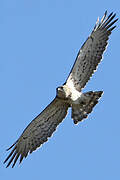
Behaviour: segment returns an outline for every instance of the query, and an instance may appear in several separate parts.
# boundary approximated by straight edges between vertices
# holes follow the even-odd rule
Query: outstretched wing
[[[111,13],[107,18],[107,11],[106,11],[103,17],[99,23],[99,19],[98,19],[94,28],[91,34],[81,48],[82,49],[80,49],[75,62],[68,78],[66,82],[66,83],[70,88],[74,88],[79,91],[84,87],[96,69],[96,68],[98,64],[102,58],[102,55],[106,47],[109,36],[110,35],[112,31],[116,26],[111,26],[119,19],[113,20],[116,14]]]
[[[12,161],[14,161],[12,166],[13,168],[18,158],[20,157],[20,163],[22,162],[23,158],[27,156],[29,152],[30,153],[31,153],[37,149],[42,144],[48,140],[48,139],[56,129],[57,125],[64,119],[67,113],[68,107],[69,105],[64,102],[56,97],[46,108],[43,112],[39,115],[29,124],[20,137],[8,150],[9,150],[13,147],[14,147],[10,154],[9,155],[4,162],[5,163],[9,160],[7,167],[11,164]]]

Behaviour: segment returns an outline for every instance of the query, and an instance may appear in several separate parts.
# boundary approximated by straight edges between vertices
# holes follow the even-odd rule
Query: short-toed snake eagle
[[[111,13],[108,17],[106,11],[101,21],[97,20],[96,24],[92,32],[79,51],[77,57],[70,73],[65,83],[61,86],[57,88],[56,92],[56,96],[54,100],[30,123],[19,138],[8,150],[13,148],[11,152],[4,162],[5,163],[8,161],[7,167],[13,162],[12,168],[20,156],[20,164],[23,159],[27,157],[28,153],[31,153],[37,149],[41,145],[48,140],[48,138],[52,135],[59,123],[61,123],[67,114],[68,108],[71,108],[72,114],[71,116],[75,124],[82,120],[88,116],[88,114],[92,112],[93,108],[97,103],[103,92],[101,91],[97,91],[93,92],[93,91],[82,93],[81,91],[84,87],[96,69],[99,62],[101,61],[103,53],[107,45],[108,38],[112,31],[116,26],[112,26],[118,19],[114,20],[115,14]]]

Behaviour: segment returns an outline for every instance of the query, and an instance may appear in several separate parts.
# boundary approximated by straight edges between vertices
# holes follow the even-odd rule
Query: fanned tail
[[[84,97],[85,97],[83,101],[79,102],[81,103],[79,104],[76,105],[76,104],[72,106],[72,118],[75,124],[76,124],[80,121],[81,121],[85,118],[87,118],[88,114],[91,113],[95,105],[98,103],[99,99],[102,95],[103,91],[95,91],[97,92],[89,91],[91,92],[83,93]]]

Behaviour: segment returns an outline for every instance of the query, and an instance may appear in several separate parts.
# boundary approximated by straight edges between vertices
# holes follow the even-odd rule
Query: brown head
[[[68,87],[65,85],[61,86],[56,89],[56,94],[58,98],[64,99],[68,99],[70,95],[70,91]]]

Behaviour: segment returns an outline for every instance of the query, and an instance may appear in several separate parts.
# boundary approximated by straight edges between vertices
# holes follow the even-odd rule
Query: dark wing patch
[[[104,52],[107,45],[108,38],[112,31],[116,26],[113,26],[113,24],[119,19],[112,20],[115,18],[116,14],[111,13],[107,18],[107,11],[106,11],[103,17],[99,23],[99,19],[98,19],[94,28],[91,34],[85,42],[81,48],[78,54],[75,62],[68,78],[66,82],[66,83],[69,87],[74,86],[79,92],[84,87],[96,69],[98,65],[102,58],[103,52]]]
[[[50,105],[48,105],[46,109],[31,122],[24,131],[20,137],[8,150],[12,149],[11,153],[8,156],[5,160],[4,163],[5,163],[8,161],[7,167],[13,162],[12,168],[15,164],[19,157],[20,157],[20,161],[19,162],[21,163],[23,159],[27,157],[28,153],[31,153],[37,149],[42,144],[48,140],[48,137],[50,137],[56,129],[56,128],[60,122],[64,119],[67,113],[68,107],[69,105],[61,100],[60,100],[57,98],[55,98]]]

